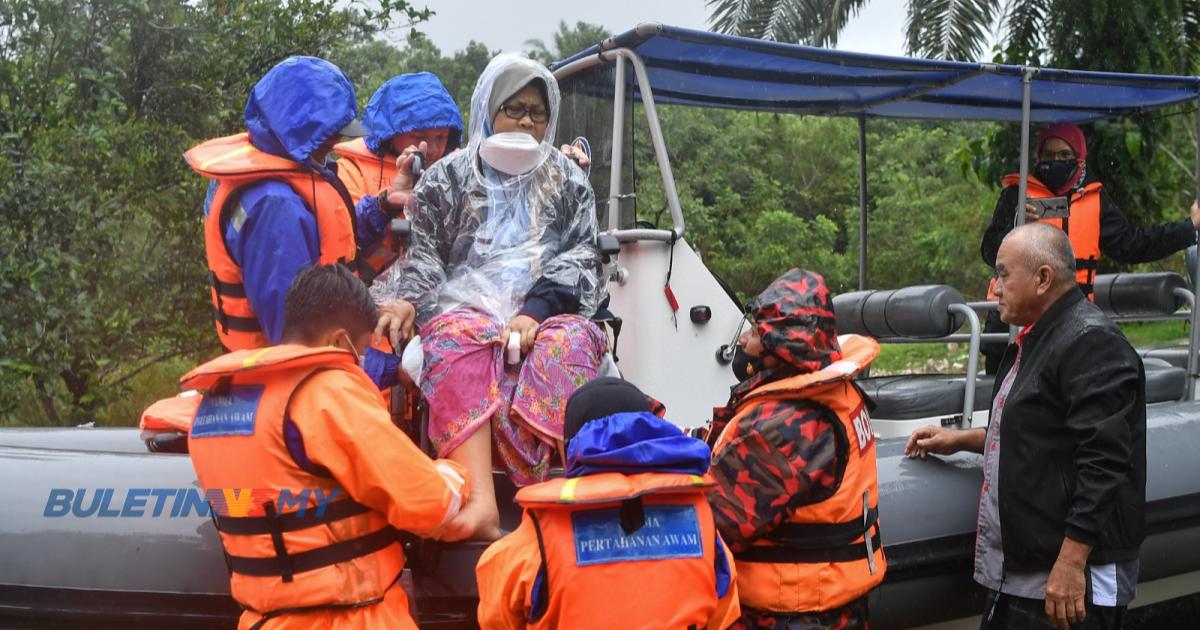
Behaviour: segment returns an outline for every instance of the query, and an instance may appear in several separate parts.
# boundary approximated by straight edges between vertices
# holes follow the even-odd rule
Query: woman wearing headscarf
[[[598,250],[594,194],[582,170],[553,146],[560,96],[556,81],[544,66],[513,53],[493,58],[480,77],[472,97],[469,147],[434,164],[422,177],[405,206],[414,225],[406,256],[376,283],[373,292],[383,311],[379,331],[419,330],[425,359],[420,384],[429,407],[429,435],[438,452],[467,466],[479,486],[447,534],[451,539],[499,537],[498,512],[490,481],[493,453],[515,484],[525,485],[545,480],[562,438],[563,404],[577,386],[595,377],[605,349],[605,336],[591,320],[606,294]]]
[[[1200,205],[1192,204],[1189,218],[1144,228],[1129,223],[1110,197],[1105,194],[1102,184],[1087,167],[1087,144],[1082,130],[1070,123],[1061,123],[1042,128],[1036,139],[1036,162],[1028,180],[1027,196],[1029,200],[1064,197],[1068,200],[1069,215],[1065,218],[1044,218],[1032,202],[1025,207],[1025,222],[1045,221],[1061,228],[1067,233],[1076,257],[1077,281],[1085,295],[1091,296],[1100,254],[1121,263],[1143,263],[1161,259],[1196,243],[1196,230],[1200,228]],[[1000,243],[1015,226],[1015,210],[1018,203],[1020,176],[1014,172],[1002,180],[1004,188],[994,210],[993,218],[982,239],[981,255],[988,267],[994,267]],[[984,344],[987,373],[995,372],[1004,345]],[[1006,330],[994,312],[989,314],[987,332]]]

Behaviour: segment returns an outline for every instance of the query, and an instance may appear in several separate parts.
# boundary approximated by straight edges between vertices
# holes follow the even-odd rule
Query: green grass
[[[966,368],[968,344],[939,342],[926,344],[881,344],[880,355],[871,367],[871,374],[880,376],[888,374],[965,372]]]
[[[925,344],[881,344],[880,355],[872,366],[871,373],[877,375],[908,373],[930,373],[965,372],[967,357],[967,344],[938,342]],[[1120,326],[1131,344],[1136,347],[1187,344],[1188,324],[1183,320],[1172,321],[1124,323]],[[980,370],[984,363],[980,357]]]
[[[1141,322],[1122,324],[1121,328],[1131,344],[1137,347],[1163,345],[1185,345],[1188,340],[1188,322],[1184,320],[1176,320],[1172,321],[1152,322]]]

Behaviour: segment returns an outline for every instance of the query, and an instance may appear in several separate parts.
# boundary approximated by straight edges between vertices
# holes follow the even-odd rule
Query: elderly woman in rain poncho
[[[491,478],[493,453],[515,484],[524,485],[544,480],[562,439],[563,406],[576,387],[595,377],[605,350],[605,336],[592,320],[606,294],[598,249],[594,194],[581,168],[553,147],[560,97],[556,80],[544,66],[512,53],[495,57],[481,75],[472,98],[468,148],[439,161],[423,175],[406,205],[414,226],[406,257],[374,285],[373,294],[382,307],[380,328],[405,337],[416,323],[425,357],[421,385],[430,413],[429,434],[439,453],[464,464],[471,472],[474,488],[470,500],[445,533],[448,539],[499,537],[499,518]],[[510,338],[520,346],[520,362],[506,363]]]

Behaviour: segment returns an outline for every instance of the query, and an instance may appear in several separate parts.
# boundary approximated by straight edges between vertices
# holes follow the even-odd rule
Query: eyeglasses
[[[1039,155],[1039,160],[1044,161],[1052,161],[1059,160],[1061,161],[1074,160],[1076,156],[1074,152],[1070,150],[1064,150],[1056,152],[1044,152]]]
[[[527,116],[535,123],[544,123],[548,121],[549,115],[548,111],[540,108],[536,109],[529,109],[518,106],[504,105],[499,109],[509,118],[515,120],[520,120]]]

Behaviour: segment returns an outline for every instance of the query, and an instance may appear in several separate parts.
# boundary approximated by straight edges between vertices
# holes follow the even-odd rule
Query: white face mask
[[[496,170],[509,175],[519,175],[529,172],[539,164],[544,157],[541,144],[529,134],[520,132],[506,132],[494,134],[483,140],[480,146],[480,155],[484,162]]]

